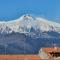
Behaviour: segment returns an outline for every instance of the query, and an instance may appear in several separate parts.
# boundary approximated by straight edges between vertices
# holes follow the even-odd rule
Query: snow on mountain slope
[[[0,21],[0,33],[12,33],[14,30],[14,32],[25,33],[29,33],[31,29],[32,28],[37,31],[38,28],[39,30],[44,32],[45,31],[55,31],[60,33],[60,24],[55,22],[49,21],[40,17],[32,17],[31,15],[25,14],[27,15],[24,15],[21,17],[15,20],[7,21],[8,22],[3,21],[5,22]]]

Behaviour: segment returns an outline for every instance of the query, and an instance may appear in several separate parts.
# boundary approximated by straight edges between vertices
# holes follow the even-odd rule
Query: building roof
[[[31,54],[26,54],[28,55],[0,55],[0,60],[41,60],[40,56]]]

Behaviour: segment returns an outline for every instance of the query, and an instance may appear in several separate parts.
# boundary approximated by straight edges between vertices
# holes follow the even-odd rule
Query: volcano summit
[[[39,52],[37,51],[39,51],[41,47],[52,47],[54,43],[55,45],[56,43],[59,47],[60,45],[60,24],[55,22],[50,21],[40,17],[35,17],[28,14],[24,15],[19,18],[15,20],[9,21],[5,22],[7,21],[0,21],[0,53],[2,54],[6,54],[4,53],[9,54],[30,54],[28,53],[32,54],[30,53],[34,54],[35,52],[35,54]]]

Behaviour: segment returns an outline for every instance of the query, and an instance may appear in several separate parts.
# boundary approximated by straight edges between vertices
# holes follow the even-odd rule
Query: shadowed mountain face
[[[0,34],[0,54],[37,54],[38,53],[40,48],[43,47],[53,47],[53,43],[59,44],[57,45],[60,46],[59,43],[60,45],[60,40],[59,42],[60,38],[59,36],[60,36],[58,33],[54,32],[50,32],[39,34],[35,34],[31,33],[31,34],[26,33],[28,34],[20,33],[14,33],[14,32],[10,34],[7,34],[3,35],[5,34]],[[58,38],[54,35],[59,35]],[[51,34],[52,33],[54,34]],[[48,34],[48,35],[47,36],[47,34]],[[44,37],[43,38],[43,36],[44,36]],[[52,37],[51,38],[51,36],[52,36]],[[54,36],[55,36],[55,37],[54,38]]]

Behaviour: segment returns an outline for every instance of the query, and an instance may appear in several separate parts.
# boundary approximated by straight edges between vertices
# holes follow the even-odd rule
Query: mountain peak
[[[27,20],[33,17],[32,16],[31,14],[26,14],[20,17],[23,18],[21,19]]]

